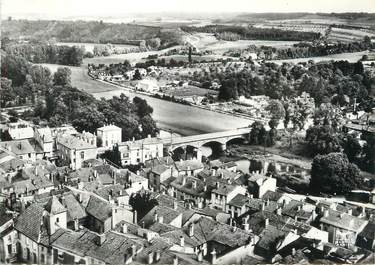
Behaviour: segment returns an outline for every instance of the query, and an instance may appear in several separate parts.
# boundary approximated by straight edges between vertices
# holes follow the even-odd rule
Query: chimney
[[[148,264],[152,264],[153,262],[153,260],[154,252],[150,252],[148,255]]]
[[[215,176],[216,174],[216,170],[214,168],[212,171],[212,176]]]
[[[186,183],[186,177],[184,176],[182,176],[182,185],[183,187]]]
[[[203,260],[203,255],[202,251],[199,251],[197,257],[198,262],[202,262]]]
[[[75,218],[74,221],[74,230],[77,231],[79,230],[79,222],[77,218]]]
[[[36,175],[38,175],[38,170],[36,165],[34,168],[34,175],[38,176]]]
[[[100,246],[102,246],[106,239],[106,237],[105,233],[101,233],[103,234],[99,234],[97,238],[97,244]]]
[[[292,255],[295,256],[296,254],[296,249],[294,248],[292,248]]]
[[[218,182],[216,182],[216,189],[219,189],[220,185],[220,183]]]
[[[180,236],[180,246],[183,247],[184,247],[184,237],[182,236]]]
[[[158,222],[162,224],[163,222],[163,216],[159,216],[158,218]]]
[[[178,205],[177,201],[173,201],[173,209],[176,210],[177,210],[178,206]]]
[[[349,209],[348,212],[349,215],[352,215],[352,209]]]
[[[211,265],[212,263],[213,265],[216,264],[217,260],[216,262],[216,252],[215,247],[210,254],[211,254],[211,259],[212,257],[211,261]]]
[[[189,229],[188,233],[189,237],[193,237],[194,235],[194,224],[192,223],[190,223],[188,229],[189,227]]]
[[[282,215],[282,208],[280,207],[279,208],[278,207],[276,211],[277,215]]]
[[[204,188],[204,192],[208,191],[207,190],[207,185],[205,183]]]
[[[154,222],[157,222],[158,220],[158,215],[156,210],[154,213]]]
[[[328,209],[325,209],[324,212],[324,217],[328,217],[329,213]]]
[[[137,222],[137,212],[135,209],[133,212],[133,223],[136,224]]]
[[[265,209],[265,202],[262,202],[261,207],[261,211],[264,211]]]
[[[155,262],[158,262],[160,259],[161,254],[160,251],[156,251],[155,254]]]
[[[173,265],[178,265],[178,257],[176,256],[174,256],[173,261]]]
[[[248,224],[247,222],[243,224],[243,229],[246,231],[250,230],[249,229],[249,222]]]
[[[269,219],[267,217],[265,220],[265,227],[268,227],[269,225]]]
[[[121,231],[123,234],[127,234],[128,233],[127,224],[123,223],[121,227],[122,228]]]

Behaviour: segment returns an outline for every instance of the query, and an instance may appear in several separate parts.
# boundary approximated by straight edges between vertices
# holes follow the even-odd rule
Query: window
[[[59,218],[57,216],[56,221],[58,224],[59,222]]]
[[[84,156],[84,151],[83,151],[79,153],[81,154],[80,155],[81,159],[84,159],[85,155]]]

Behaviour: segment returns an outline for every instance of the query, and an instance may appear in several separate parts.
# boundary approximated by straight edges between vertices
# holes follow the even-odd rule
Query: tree
[[[137,215],[138,219],[137,221],[143,218],[154,206],[158,205],[158,202],[154,199],[151,198],[151,194],[147,191],[143,190],[140,191],[132,194],[129,199],[129,204],[132,206],[133,210],[137,211]]]
[[[261,144],[263,135],[261,135],[261,132],[264,128],[263,124],[261,123],[262,122],[256,121],[251,125],[251,130],[249,136],[249,143],[253,145],[257,145]]]
[[[283,119],[284,119],[285,115],[285,109],[281,101],[279,100],[271,100],[266,108],[266,110],[270,112],[272,118],[276,119],[278,122]]]
[[[135,105],[137,109],[137,112],[140,117],[143,117],[147,115],[151,115],[153,113],[153,109],[149,104],[148,106],[147,101],[137,96],[133,98],[133,102]]]
[[[366,143],[363,148],[364,157],[363,160],[364,169],[369,172],[374,173],[375,173],[375,137],[374,133],[373,133],[368,132],[363,134],[363,139],[367,140],[366,141]]]
[[[321,192],[331,194],[346,194],[353,189],[360,188],[360,186],[363,182],[360,172],[357,166],[349,162],[349,161],[345,154],[339,153],[331,153],[326,155],[317,155],[314,159],[312,165],[311,173],[310,188],[313,192],[317,193]]]
[[[317,125],[309,128],[306,132],[306,140],[308,144],[309,150],[312,156],[319,154],[327,154],[333,152],[339,152],[341,149],[341,147],[339,139],[335,132],[328,126]]]
[[[59,67],[55,73],[54,74],[53,81],[54,85],[63,86],[70,86],[71,84],[71,71],[69,68],[65,67]]]
[[[142,78],[141,74],[140,73],[139,69],[136,69],[133,76],[133,80],[141,80]]]
[[[192,48],[193,47],[189,46],[188,59],[190,65],[192,62]]]
[[[238,94],[235,80],[231,78],[223,81],[221,86],[220,89],[218,97],[221,100],[227,101],[232,99],[236,99],[238,98]]]
[[[347,156],[350,162],[357,162],[357,158],[358,158],[362,151],[362,148],[359,142],[356,138],[351,135],[348,134],[343,140],[343,146],[344,152]]]

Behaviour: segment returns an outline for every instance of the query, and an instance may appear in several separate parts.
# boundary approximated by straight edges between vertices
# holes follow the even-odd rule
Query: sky
[[[257,13],[266,12],[375,12],[375,0],[1,0],[1,14],[3,18],[16,14],[20,15],[25,14],[39,14],[38,16],[66,17],[83,15],[87,16],[96,15],[111,15],[123,13],[132,13],[173,12],[253,12]]]

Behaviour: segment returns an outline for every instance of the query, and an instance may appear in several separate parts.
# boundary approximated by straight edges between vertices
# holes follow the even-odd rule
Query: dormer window
[[[56,223],[59,223],[59,218],[57,216],[56,221]]]

